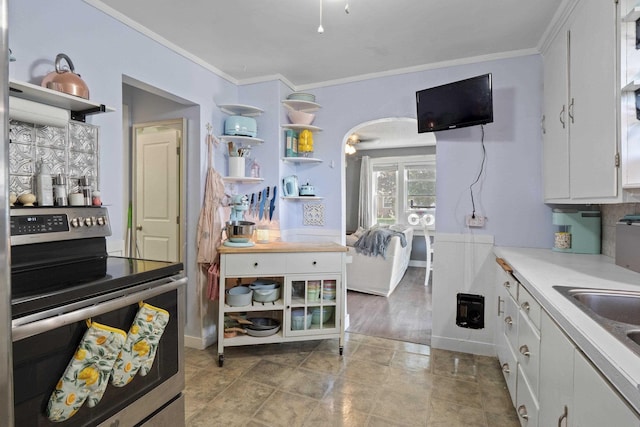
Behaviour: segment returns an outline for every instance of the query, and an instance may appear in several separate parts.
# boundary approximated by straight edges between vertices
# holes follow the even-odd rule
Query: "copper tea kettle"
[[[75,73],[74,65],[69,57],[65,53],[60,53],[56,56],[55,65],[55,71],[50,73],[45,76],[41,83],[41,86],[71,95],[87,99],[89,99],[89,90],[87,84],[81,79],[80,75]],[[62,62],[63,58],[67,63],[68,69],[62,67]]]

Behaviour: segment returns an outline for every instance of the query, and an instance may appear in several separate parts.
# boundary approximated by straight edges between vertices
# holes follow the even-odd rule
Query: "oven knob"
[[[97,217],[96,222],[98,226],[104,226],[106,223],[106,218],[104,217]]]
[[[82,224],[79,220],[78,218],[72,218],[70,222],[71,226],[74,228],[76,228],[82,226]]]
[[[93,225],[93,218],[89,217],[88,217],[86,218],[85,218],[84,222],[86,226],[90,226],[89,227]]]

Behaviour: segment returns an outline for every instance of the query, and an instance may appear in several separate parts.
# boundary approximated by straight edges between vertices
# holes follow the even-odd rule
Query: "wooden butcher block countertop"
[[[218,251],[221,254],[250,253],[292,253],[315,252],[347,252],[347,247],[339,244],[330,242],[316,243],[294,242],[281,242],[279,241],[262,244],[257,243],[253,246],[249,247],[234,247],[222,245],[219,246]]]

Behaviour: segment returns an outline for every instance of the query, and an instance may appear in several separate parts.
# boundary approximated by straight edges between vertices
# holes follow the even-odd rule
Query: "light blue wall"
[[[39,84],[43,76],[52,70],[56,53],[65,52],[89,86],[92,100],[116,108],[116,112],[91,116],[87,121],[100,126],[102,195],[104,203],[109,204],[114,237],[122,240],[125,232],[126,210],[121,195],[127,172],[123,161],[125,148],[122,143],[122,75],[158,88],[200,106],[200,116],[197,124],[199,137],[191,141],[189,156],[187,216],[187,273],[195,279],[195,234],[206,172],[206,149],[203,142],[204,126],[209,121],[219,134],[225,117],[215,104],[237,102],[255,105],[266,110],[257,122],[266,144],[255,150],[255,156],[260,159],[265,183],[240,190],[248,193],[280,181],[280,177],[296,171],[303,181],[309,180],[324,197],[327,230],[340,230],[344,225],[341,180],[344,165],[343,144],[345,134],[358,123],[386,117],[415,117],[415,91],[428,87],[488,72],[493,72],[495,123],[486,126],[487,163],[484,179],[476,194],[478,211],[490,218],[486,228],[477,232],[495,235],[496,244],[538,247],[552,247],[551,211],[542,202],[540,117],[542,96],[542,61],[538,55],[419,72],[309,90],[323,107],[318,113],[314,124],[325,129],[315,137],[315,156],[325,160],[318,165],[295,168],[278,162],[283,150],[281,125],[286,119],[280,102],[292,90],[278,81],[238,87],[151,40],[79,0],[23,0],[11,2],[9,14],[9,43],[18,61],[10,64],[10,75],[13,79]],[[481,159],[479,127],[438,133],[438,208],[437,231],[448,233],[464,233],[463,217],[471,211],[468,188],[478,172]],[[212,309],[198,307],[196,280],[191,280],[188,289],[189,298],[187,335],[210,335],[214,330],[208,325],[201,331],[200,313]],[[279,202],[278,213],[284,229],[299,229],[303,220],[298,210]],[[227,171],[225,147],[217,147],[214,166],[224,175]]]
[[[78,73],[89,86],[91,100],[116,108],[116,112],[91,116],[87,121],[100,127],[100,178],[103,203],[108,205],[114,239],[124,239],[126,223],[126,207],[123,202],[122,193],[127,174],[122,136],[122,83],[124,75],[166,91],[200,106],[200,117],[189,124],[198,127],[198,137],[193,139],[189,148],[187,219],[187,244],[186,267],[190,280],[187,291],[188,301],[186,335],[198,337],[214,333],[211,325],[202,325],[200,315],[212,307],[200,307],[195,273],[196,229],[203,191],[206,168],[206,148],[203,142],[204,126],[209,121],[219,133],[225,116],[216,107],[215,101],[237,102],[238,88],[234,85],[111,18],[80,0],[21,0],[11,2],[9,9],[9,44],[17,60],[10,65],[9,74],[11,78],[40,85],[42,77],[52,70],[55,57],[60,51],[70,56]],[[222,146],[215,155],[216,169],[226,170]]]
[[[342,144],[346,133],[357,124],[371,120],[388,117],[416,117],[415,104],[415,91],[489,72],[493,74],[494,122],[485,126],[485,142],[487,157],[483,178],[474,188],[476,212],[489,217],[486,227],[473,232],[494,235],[496,244],[504,246],[552,247],[551,209],[543,204],[541,168],[541,133],[540,122],[542,107],[542,58],[538,55],[528,56],[406,74],[316,89],[312,91],[323,108],[318,115],[318,123],[326,129],[320,136],[323,148],[330,150],[330,159],[340,160],[343,156]],[[480,126],[437,133],[437,210],[436,231],[446,233],[466,233],[465,214],[471,214],[469,187],[479,173],[482,156]],[[333,193],[340,188],[340,173],[336,171],[312,177],[318,181],[321,194]],[[339,224],[342,214],[337,208],[331,210],[329,228]]]

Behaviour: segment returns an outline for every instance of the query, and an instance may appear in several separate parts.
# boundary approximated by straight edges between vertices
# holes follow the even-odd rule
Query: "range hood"
[[[12,96],[9,96],[9,117],[10,119],[24,122],[57,127],[66,127],[70,119],[70,112],[64,109]]]

